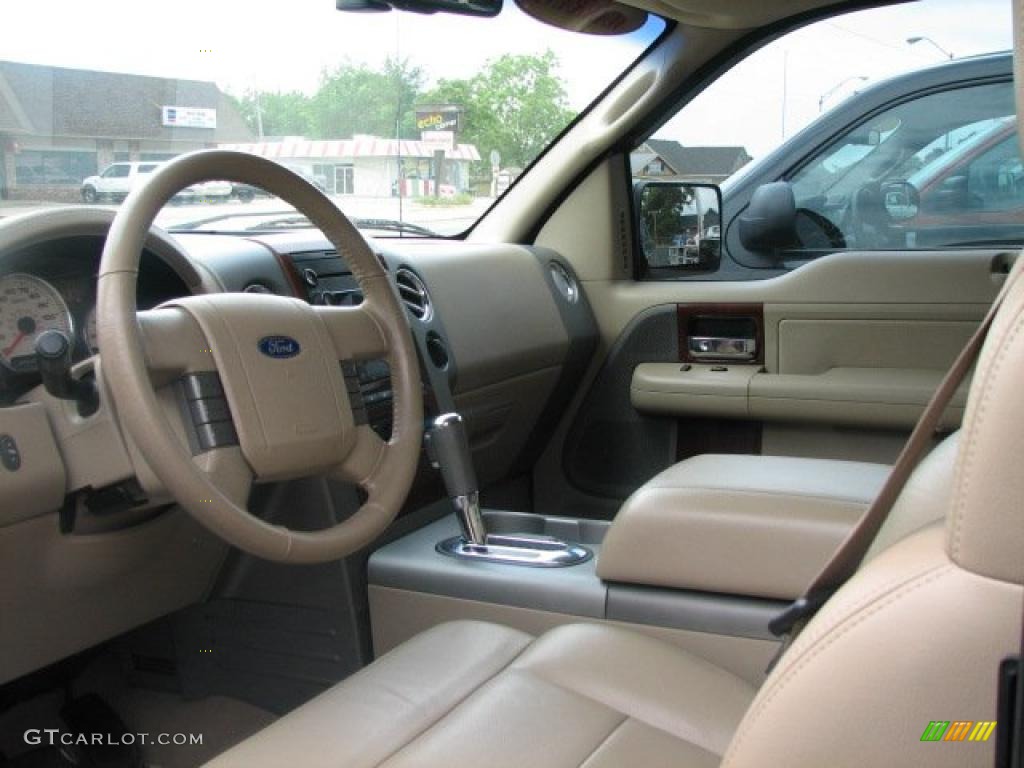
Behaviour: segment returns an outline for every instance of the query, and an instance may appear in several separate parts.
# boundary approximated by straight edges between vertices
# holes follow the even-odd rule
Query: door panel
[[[553,248],[578,267],[601,334],[601,348],[569,411],[534,471],[536,503],[544,512],[612,517],[627,494],[675,461],[702,452],[813,456],[892,463],[929,394],[994,299],[1015,254],[1005,249],[839,252],[813,260],[779,275],[751,270],[734,280],[639,281],[622,274],[622,237],[605,239],[573,237],[573,233],[596,231],[592,211],[606,207],[619,225],[631,220],[628,183],[615,183],[619,161],[613,157],[563,202],[539,234],[536,243]],[[729,372],[711,372],[714,362],[693,360],[685,354],[694,307],[702,314],[763,315],[762,363],[721,363]],[[672,391],[680,366],[689,363],[692,375]],[[947,426],[952,428],[962,412],[953,407]],[[668,381],[669,396],[653,395]]]

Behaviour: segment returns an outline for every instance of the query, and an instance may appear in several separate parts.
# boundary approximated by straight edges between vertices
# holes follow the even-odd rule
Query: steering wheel
[[[361,234],[328,198],[290,170],[258,156],[222,150],[207,150],[180,156],[158,169],[125,199],[108,233],[98,277],[97,323],[103,379],[122,429],[173,498],[213,532],[248,553],[279,562],[314,563],[342,558],[374,540],[393,520],[409,492],[419,458],[422,435],[422,396],[417,357],[405,314],[386,273]],[[215,179],[260,186],[295,207],[328,237],[350,268],[365,298],[356,307],[319,307],[294,298],[254,293],[221,293],[184,297],[144,312],[136,312],[136,286],[142,245],[159,210],[183,187]],[[248,512],[245,505],[252,483],[326,473],[357,483],[367,496],[359,511],[331,528],[299,532],[264,522]],[[353,409],[349,394],[357,387],[342,372],[350,361],[387,358],[394,394],[392,437],[385,443]],[[188,445],[186,414],[176,414],[157,393],[157,388],[191,386],[193,396],[219,395],[228,407],[235,432],[206,451]]]

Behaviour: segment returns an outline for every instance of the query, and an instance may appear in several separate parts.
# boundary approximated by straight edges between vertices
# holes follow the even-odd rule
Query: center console
[[[470,618],[498,622],[536,635],[560,624],[583,621],[624,624],[692,651],[757,685],[778,645],[767,624],[799,594],[854,524],[884,482],[888,467],[851,462],[754,456],[702,456],[678,464],[635,491],[613,523],[480,508],[472,470],[461,444],[461,421],[454,413],[440,417],[429,434],[428,453],[443,474],[451,498],[423,511],[435,521],[376,551],[369,560],[369,595],[375,653],[380,654],[437,623]]]

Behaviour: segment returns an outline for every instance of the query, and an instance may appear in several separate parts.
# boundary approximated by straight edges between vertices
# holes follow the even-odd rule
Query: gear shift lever
[[[440,470],[466,542],[473,545],[487,546],[487,533],[479,504],[479,491],[463,419],[458,413],[446,413],[436,418],[427,434],[427,448],[429,457]]]

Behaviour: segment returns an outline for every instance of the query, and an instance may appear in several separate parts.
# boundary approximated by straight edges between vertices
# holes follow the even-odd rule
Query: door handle
[[[713,337],[705,336],[692,336],[688,338],[689,354],[695,360],[709,359],[724,360],[754,360],[757,353],[757,345],[755,339],[745,338]]]

